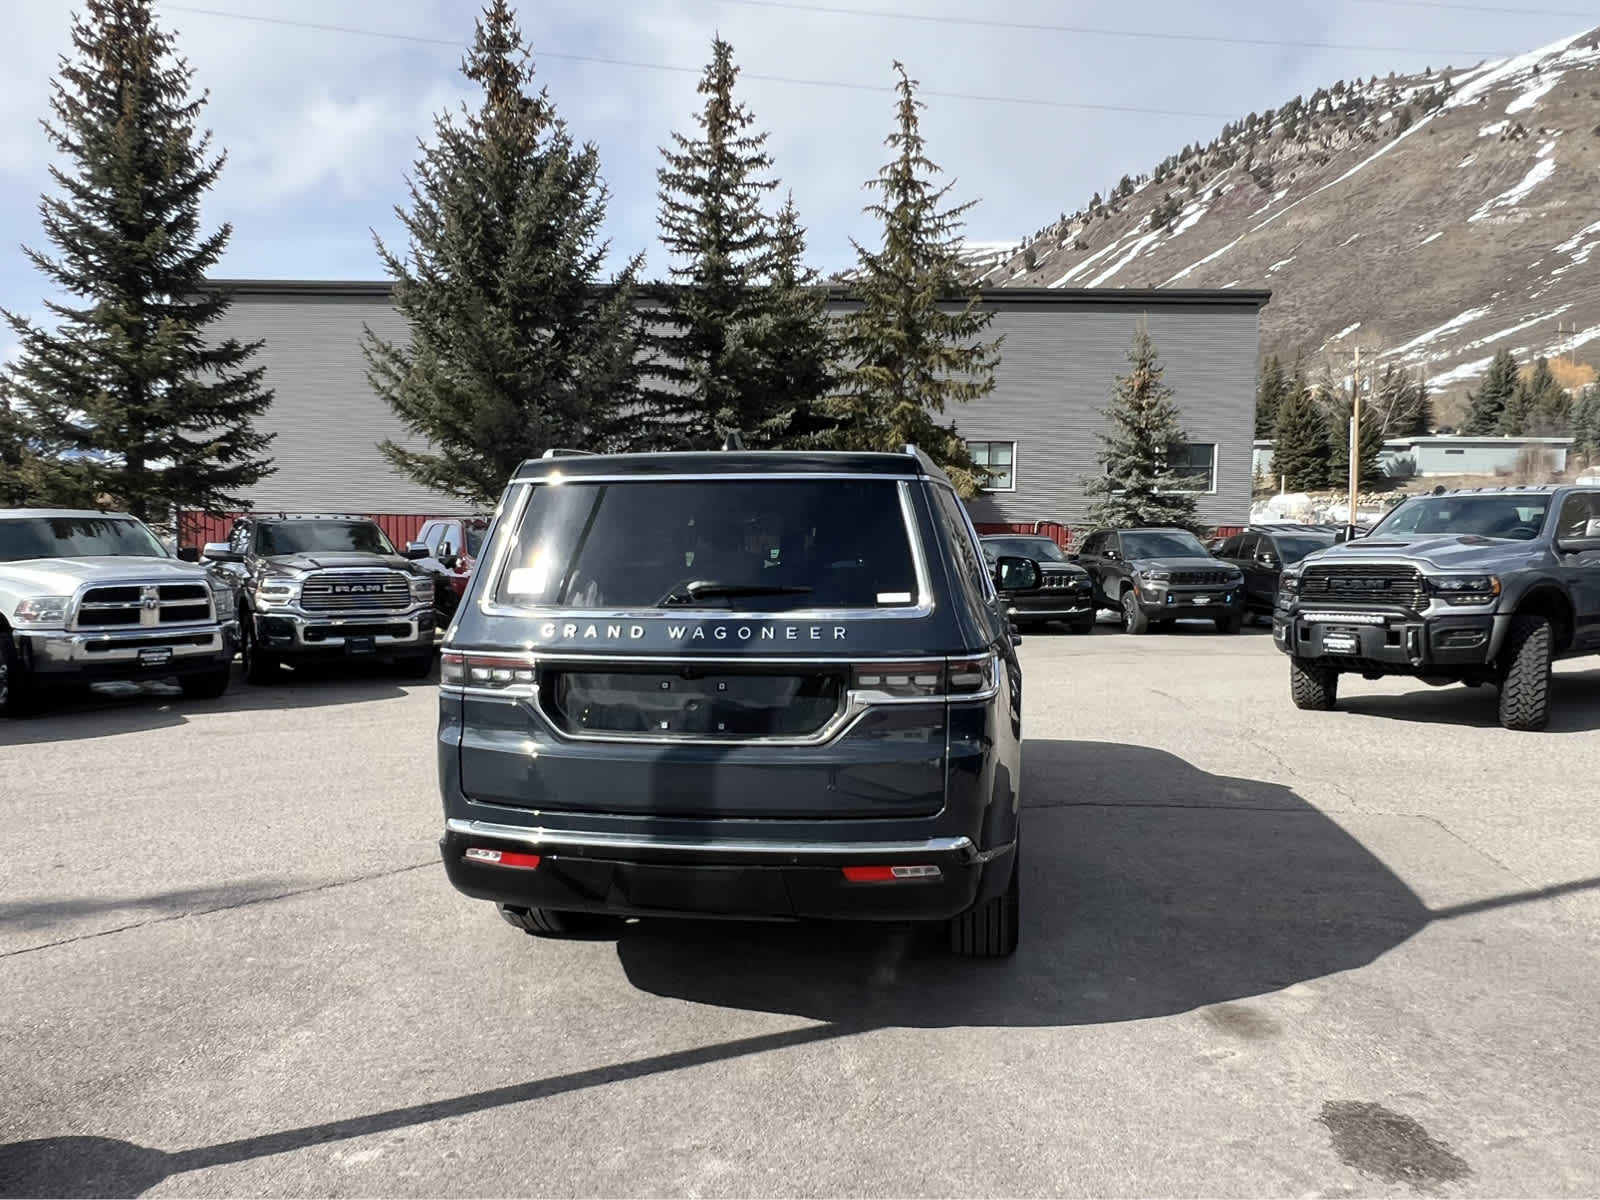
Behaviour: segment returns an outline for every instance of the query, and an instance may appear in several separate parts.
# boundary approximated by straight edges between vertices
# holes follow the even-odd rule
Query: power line
[[[1504,51],[1450,49],[1259,38],[1146,30],[1127,30],[1102,27],[1002,20],[990,18],[928,14],[805,3],[795,0],[716,0],[725,5],[830,15],[1029,32],[1061,33],[1083,36],[1283,48],[1328,50],[1371,53],[1460,55],[1493,58],[1506,56]]]
[[[1550,16],[1569,17],[1593,21],[1597,14],[1592,10],[1570,10],[1540,9],[1459,3],[1452,0],[1350,0],[1350,2],[1389,7],[1403,7],[1524,16]]]
[[[919,89],[919,96],[987,103],[999,103],[1069,110],[1212,119],[1232,121],[1238,114],[1011,96]],[[464,43],[453,39],[226,11],[168,3],[164,11],[251,22],[282,27],[376,38],[464,50]],[[703,74],[703,66],[684,66],[654,62],[539,50],[535,58],[695,75]],[[889,94],[893,86],[866,84],[857,82],[741,72],[741,78],[778,84]]]

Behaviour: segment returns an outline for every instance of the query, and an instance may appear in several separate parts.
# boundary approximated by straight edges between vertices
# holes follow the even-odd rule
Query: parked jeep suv
[[[522,465],[508,486],[442,653],[438,758],[445,822],[441,849],[447,877],[463,894],[495,902],[509,921],[532,934],[560,934],[606,918],[659,914],[789,920],[808,918],[946,921],[953,950],[978,957],[1011,954],[1018,939],[1021,676],[1010,627],[968,516],[947,478],[923,453],[691,452],[604,456],[554,454]],[[1003,557],[994,571],[1008,592],[1039,586],[1036,563]]]
[[[227,564],[238,583],[245,676],[253,684],[269,684],[280,677],[282,664],[332,659],[373,658],[394,662],[416,677],[431,673],[435,655],[435,577],[414,564],[427,550],[413,545],[402,555],[373,520],[357,517],[247,516],[235,522],[228,542],[207,544],[203,556],[211,562]]]
[[[1047,536],[1022,534],[998,534],[980,537],[981,548],[992,570],[1001,556],[1029,558],[1038,563],[1040,570],[1040,588],[1018,594],[1003,593],[1001,599],[1006,612],[1020,630],[1062,620],[1075,635],[1092,633],[1097,614],[1092,582],[1087,571],[1073,562],[1055,541]]]
[[[1242,628],[1244,608],[1244,576],[1239,569],[1212,556],[1194,534],[1178,528],[1099,529],[1086,538],[1077,558],[1093,578],[1099,603],[1121,613],[1124,631],[1142,635],[1152,628],[1167,629],[1177,619],[1211,619],[1222,633],[1236,633]]]
[[[220,697],[227,688],[237,640],[233,590],[229,582],[192,563],[176,559],[146,525],[129,514],[70,510],[0,509],[0,716],[28,712],[43,690],[91,682],[176,679],[187,697]]]
[[[1412,676],[1437,687],[1455,682],[1499,687],[1499,721],[1507,729],[1532,730],[1544,728],[1549,715],[1551,663],[1557,659],[1600,651],[1600,487],[1547,486],[1470,489],[1410,498],[1393,509],[1366,536],[1316,552],[1281,575],[1274,641],[1290,658],[1291,694],[1298,708],[1324,711],[1335,707],[1341,674]]]

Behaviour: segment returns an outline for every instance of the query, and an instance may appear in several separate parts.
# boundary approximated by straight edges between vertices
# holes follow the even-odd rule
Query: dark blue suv
[[[1018,934],[1021,677],[1013,630],[996,594],[1039,587],[1038,563],[1008,556],[987,567],[973,525],[948,479],[926,455],[908,446],[904,453],[729,451],[597,456],[555,451],[521,466],[505,492],[442,651],[438,759],[445,820],[441,854],[451,883],[532,934],[562,935],[628,916],[947,921],[953,951],[982,958],[1012,954]]]

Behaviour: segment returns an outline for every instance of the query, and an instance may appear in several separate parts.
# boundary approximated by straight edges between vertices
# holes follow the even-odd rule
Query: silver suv
[[[55,687],[94,682],[176,678],[187,697],[216,698],[226,690],[239,639],[232,586],[204,567],[175,558],[146,524],[128,514],[70,510],[0,509],[0,715],[15,716],[30,710],[43,693]]]

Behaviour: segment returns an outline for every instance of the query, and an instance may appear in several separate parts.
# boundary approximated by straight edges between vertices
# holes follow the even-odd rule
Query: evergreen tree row
[[[658,170],[659,229],[670,262],[662,281],[645,283],[641,255],[608,272],[602,230],[609,198],[594,145],[577,143],[536,74],[509,0],[488,0],[461,70],[476,95],[470,106],[437,117],[398,210],[405,246],[375,245],[409,335],[400,345],[366,332],[368,382],[427,449],[381,444],[390,463],[428,488],[478,504],[493,504],[516,464],[553,446],[611,449],[710,448],[735,429],[750,447],[892,448],[913,440],[942,464],[967,496],[983,484],[949,410],[992,389],[998,348],[958,255],[965,204],[953,204],[920,135],[916,86],[898,62],[891,158],[868,184],[882,232],[878,247],[857,246],[850,316],[832,319],[792,198],[773,209],[778,184],[764,133],[738,96],[732,46],[715,38],[692,134],[675,133]],[[232,230],[201,231],[200,204],[224,165],[197,124],[205,99],[146,0],[87,0],[55,88],[50,136],[67,162],[52,169],[62,194],[41,203],[44,229],[58,253],[28,252],[35,265],[77,304],[50,304],[55,330],[4,313],[23,345],[20,363],[0,373],[0,502],[116,506],[163,525],[178,508],[217,513],[248,507],[248,490],[275,469],[254,423],[271,404],[252,345],[213,336],[230,300],[203,286]]]

